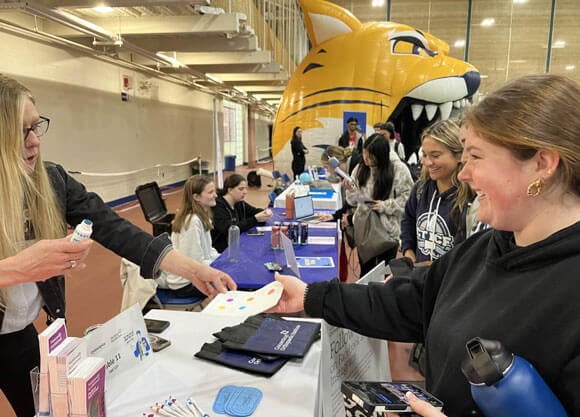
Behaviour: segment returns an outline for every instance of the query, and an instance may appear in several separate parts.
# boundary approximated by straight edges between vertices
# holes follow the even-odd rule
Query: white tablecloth
[[[205,342],[211,342],[216,339],[211,334],[227,326],[235,325],[241,322],[243,318],[205,315],[200,313],[163,310],[151,310],[146,317],[167,320],[172,323],[160,336],[170,340],[173,344],[164,350],[155,354],[155,363],[137,380],[133,383],[107,407],[107,417],[124,417],[141,416],[145,412],[151,412],[148,407],[158,402],[162,402],[172,395],[182,402],[191,395],[209,415],[216,416],[211,407],[221,386],[230,385],[251,386],[261,390],[264,396],[252,417],[279,417],[314,416],[318,415],[318,386],[321,351],[321,341],[314,343],[307,355],[300,361],[289,361],[271,378],[256,376],[193,357]]]

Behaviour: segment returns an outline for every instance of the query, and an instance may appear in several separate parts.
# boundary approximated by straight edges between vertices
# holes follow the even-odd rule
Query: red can
[[[276,224],[272,226],[271,231],[272,232],[271,237],[271,248],[275,250],[281,249],[280,248],[280,225]]]
[[[288,238],[289,228],[288,224],[285,223],[280,226],[280,234],[283,234],[287,236]]]

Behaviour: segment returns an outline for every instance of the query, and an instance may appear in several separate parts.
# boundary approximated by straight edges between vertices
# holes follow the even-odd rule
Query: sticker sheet
[[[278,281],[274,281],[255,291],[229,291],[225,293],[218,294],[202,311],[203,314],[247,316],[261,313],[276,305],[282,294],[283,286]]]

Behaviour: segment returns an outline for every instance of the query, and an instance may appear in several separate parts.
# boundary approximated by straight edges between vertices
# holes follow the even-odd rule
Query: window
[[[244,115],[246,109],[240,104],[224,100],[223,104],[224,134],[224,155],[236,155],[236,164],[239,165],[243,164],[246,159],[245,151],[247,138],[246,131],[246,127]]]

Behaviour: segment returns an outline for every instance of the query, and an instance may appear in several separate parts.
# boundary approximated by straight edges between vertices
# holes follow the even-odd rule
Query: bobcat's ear
[[[357,31],[361,26],[361,22],[347,10],[337,5],[321,0],[298,0],[303,11],[308,37],[313,47],[316,47],[323,42],[336,36]]]

